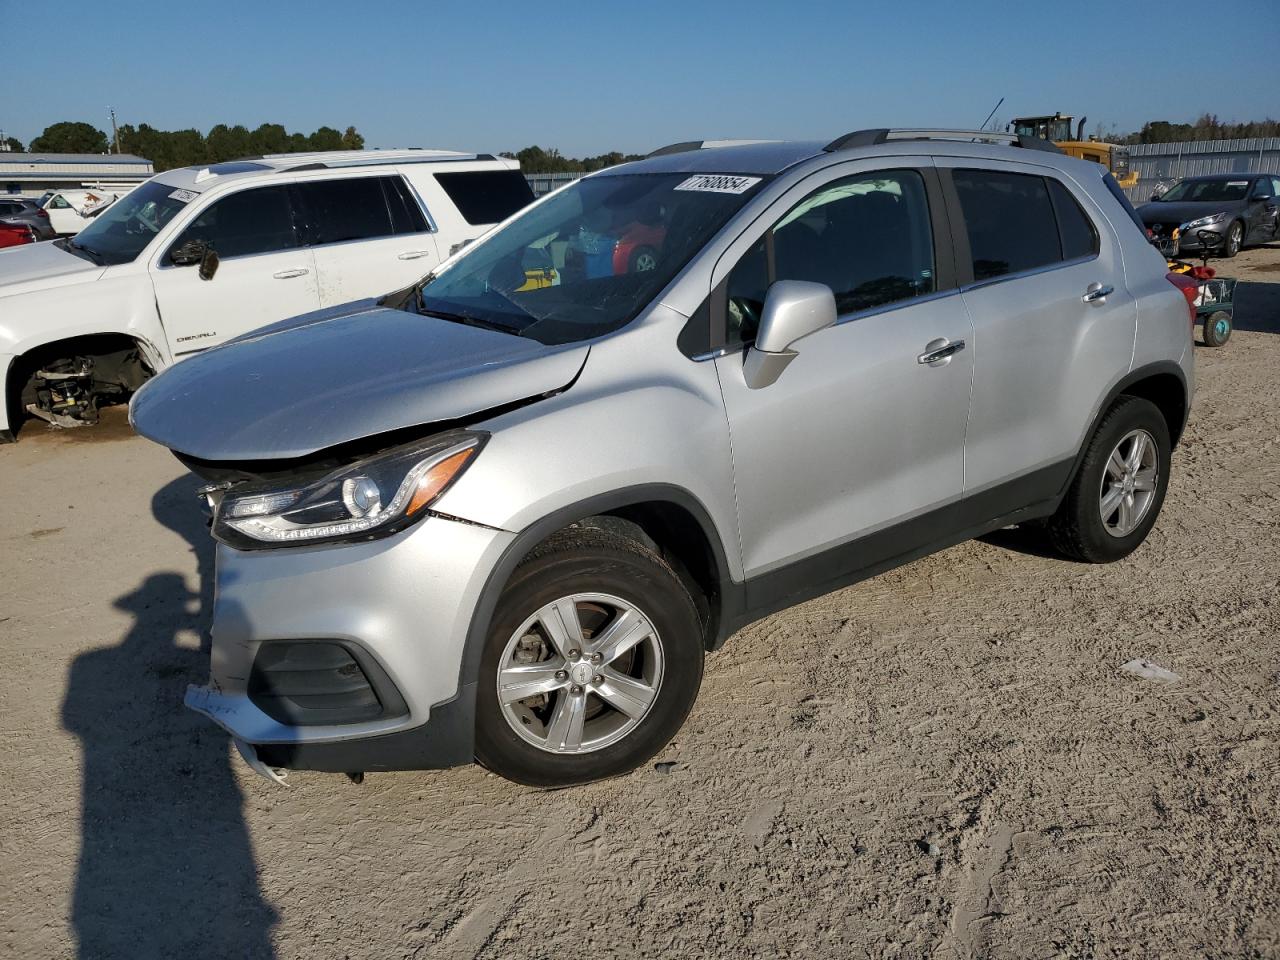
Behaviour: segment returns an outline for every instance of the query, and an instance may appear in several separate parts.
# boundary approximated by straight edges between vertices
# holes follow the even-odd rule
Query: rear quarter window
[[[532,202],[533,193],[522,173],[517,170],[486,170],[484,171],[436,173],[435,178],[467,223],[473,225],[485,225],[500,222]]]
[[[1121,206],[1128,217],[1142,234],[1146,238],[1146,226],[1112,175],[1108,173],[1102,178],[1109,191]]]

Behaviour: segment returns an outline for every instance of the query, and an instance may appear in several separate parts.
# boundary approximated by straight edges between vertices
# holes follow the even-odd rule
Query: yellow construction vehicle
[[[1131,169],[1128,147],[1084,137],[1084,127],[1087,118],[1081,117],[1073,137],[1072,125],[1073,117],[1056,113],[1051,116],[1043,116],[1016,118],[1009,125],[1010,130],[1020,135],[1033,136],[1052,141],[1065,153],[1071,156],[1094,161],[1106,167],[1122,187],[1136,186],[1138,179],[1137,171]]]

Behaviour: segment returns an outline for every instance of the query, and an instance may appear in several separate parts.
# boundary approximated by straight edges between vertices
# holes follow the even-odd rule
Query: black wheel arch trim
[[[583,519],[649,503],[667,503],[682,509],[693,517],[710,549],[722,596],[711,612],[709,647],[719,647],[728,634],[723,632],[728,625],[722,611],[727,608],[734,609],[742,602],[728,593],[743,591],[744,585],[732,578],[720,533],[706,508],[698,498],[681,487],[669,484],[649,483],[619,489],[580,500],[551,512],[520,531],[490,570],[472,615],[466,636],[459,676],[459,697],[453,701],[454,709],[468,709],[474,719],[475,694],[483,651],[498,599],[516,567],[531,550],[553,533]]]
[[[1090,440],[1095,434],[1102,419],[1118,398],[1136,384],[1157,376],[1172,375],[1179,381],[1183,394],[1183,408],[1180,423],[1168,425],[1172,447],[1176,447],[1189,417],[1189,391],[1185,373],[1180,365],[1171,361],[1157,361],[1132,370],[1117,382],[1108,392],[1092,418],[1077,451],[1072,468],[1060,493],[1065,495],[1066,489],[1074,479],[1086,454]]]

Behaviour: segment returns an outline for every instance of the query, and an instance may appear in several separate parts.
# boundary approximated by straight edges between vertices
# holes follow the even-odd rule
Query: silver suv
[[[186,703],[228,730],[254,769],[276,778],[284,767],[350,772],[480,763],[519,783],[562,786],[622,773],[650,759],[678,730],[696,698],[706,653],[761,616],[1009,524],[1040,522],[1065,556],[1088,562],[1118,561],[1139,546],[1156,521],[1193,391],[1190,308],[1104,167],[1065,157],[1043,141],[987,133],[869,130],[822,142],[684,143],[588,177],[542,199],[406,290],[274,324],[163,372],[133,398],[132,423],[205,479],[218,553],[211,682],[189,690]]]

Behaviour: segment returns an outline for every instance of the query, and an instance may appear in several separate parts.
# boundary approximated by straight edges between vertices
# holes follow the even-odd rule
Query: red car
[[[36,241],[35,235],[31,228],[24,224],[14,224],[0,223],[0,248],[10,247],[32,243]]]
[[[613,252],[613,270],[615,275],[648,271],[656,267],[659,253],[665,239],[666,225],[641,223],[637,221],[625,227],[621,233]]]

